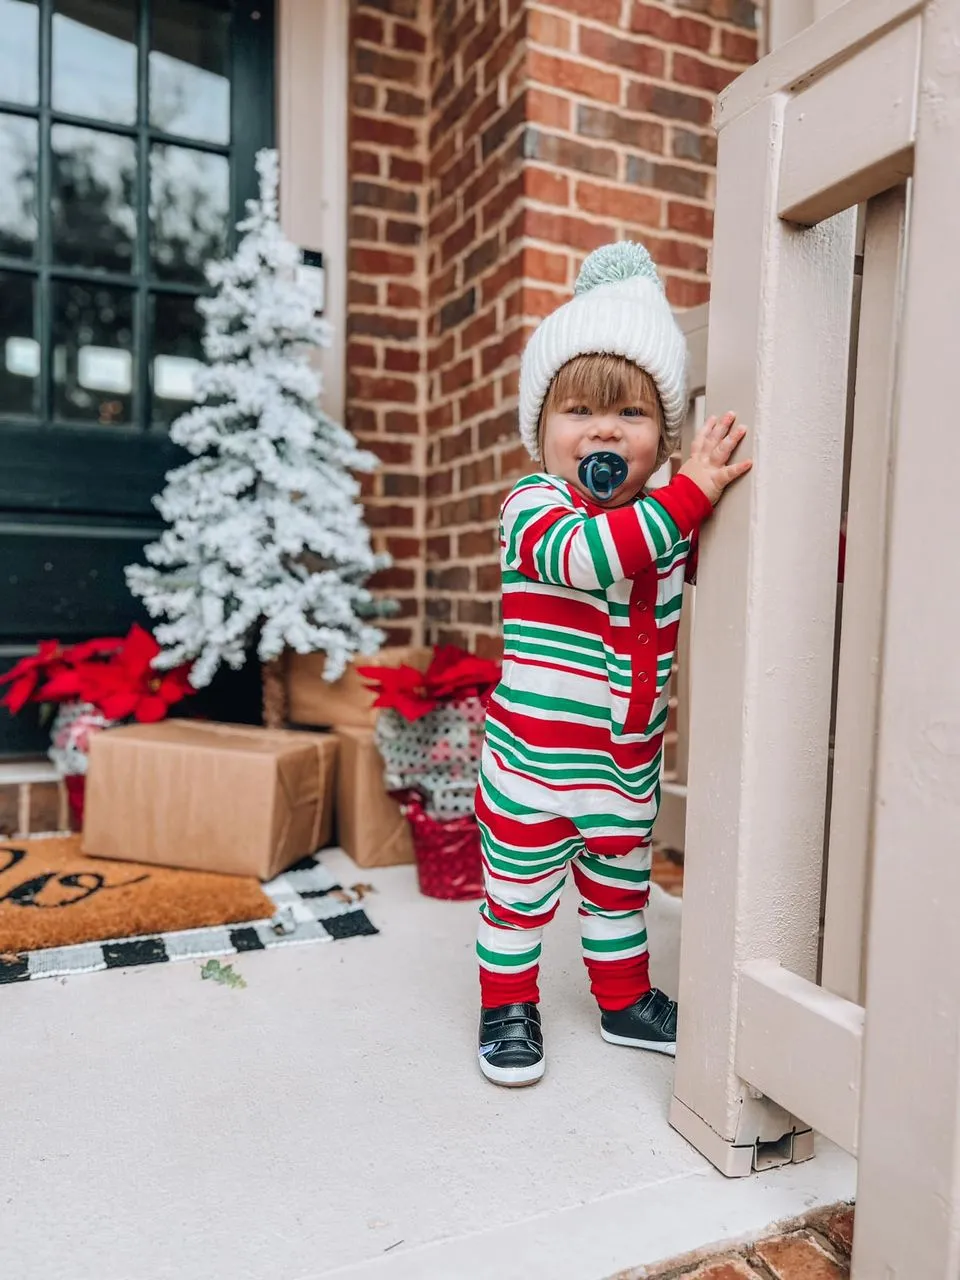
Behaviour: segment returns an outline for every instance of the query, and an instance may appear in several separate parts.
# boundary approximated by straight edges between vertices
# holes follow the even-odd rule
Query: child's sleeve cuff
[[[682,537],[686,537],[698,530],[701,524],[711,515],[714,506],[699,487],[689,477],[678,474],[669,484],[653,491],[648,495],[665,510],[675,523]]]

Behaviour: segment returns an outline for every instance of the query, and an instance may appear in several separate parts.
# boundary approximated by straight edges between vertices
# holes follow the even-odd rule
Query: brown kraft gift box
[[[91,747],[84,808],[83,849],[89,855],[268,879],[330,841],[337,742],[333,736],[173,719],[159,724],[123,726],[94,736]]]
[[[341,727],[336,732],[339,744],[337,815],[338,843],[357,865],[363,867],[378,867],[414,862],[414,851],[409,826],[396,801],[389,796],[384,787],[384,767],[372,729]]]
[[[373,706],[375,696],[357,673],[356,667],[410,665],[424,672],[429,665],[434,652],[429,647],[387,647],[371,658],[357,658],[338,681],[331,683],[323,679],[325,655],[288,653],[286,660],[286,675],[289,721],[294,724],[339,728],[344,727],[375,728],[377,713]]]

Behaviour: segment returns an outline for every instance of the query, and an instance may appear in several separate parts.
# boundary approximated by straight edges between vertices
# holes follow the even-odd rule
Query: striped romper
[[[694,576],[697,529],[713,508],[704,493],[685,475],[621,508],[606,511],[583,499],[571,485],[555,476],[536,474],[519,481],[501,510],[504,653],[503,674],[489,705],[476,806],[483,851],[485,890],[477,945],[483,1008],[537,1000],[542,928],[555,914],[569,864],[579,892],[583,954],[594,995],[603,1010],[627,1008],[649,989],[647,941],[643,911],[648,901],[652,831],[659,804],[663,736],[668,712],[668,687],[685,582]]]

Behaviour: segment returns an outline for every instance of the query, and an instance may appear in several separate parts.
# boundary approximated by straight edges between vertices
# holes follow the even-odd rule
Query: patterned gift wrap
[[[483,896],[482,868],[479,830],[475,816],[471,815],[443,821],[431,816],[425,809],[422,797],[416,792],[411,791],[397,796],[403,813],[411,828],[420,890],[424,895],[444,900],[473,900]]]
[[[464,816],[472,812],[483,741],[485,710],[479,697],[471,696],[439,705],[413,722],[392,708],[382,710],[377,721],[376,742],[384,762],[386,789],[392,792],[420,791],[427,801],[426,810],[429,816],[440,819]]]

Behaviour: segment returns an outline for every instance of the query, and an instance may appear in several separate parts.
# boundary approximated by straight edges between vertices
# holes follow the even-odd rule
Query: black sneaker
[[[619,1011],[601,1011],[601,1035],[607,1041],[614,1044],[647,1049],[673,1056],[676,1052],[677,1020],[677,1004],[657,989],[652,989],[631,1006]]]
[[[532,1003],[517,1003],[481,1010],[478,1057],[481,1070],[488,1079],[497,1084],[510,1087],[526,1086],[537,1082],[544,1074],[545,1066],[540,1018],[537,1005]]]

